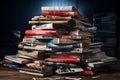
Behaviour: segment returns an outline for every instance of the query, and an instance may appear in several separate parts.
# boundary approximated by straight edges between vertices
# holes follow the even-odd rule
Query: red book
[[[79,63],[80,61],[80,59],[79,58],[69,57],[55,57],[53,58],[46,58],[45,61],[50,62],[48,61],[53,62],[57,62],[70,63]]]
[[[65,16],[63,17],[68,16],[78,17],[79,15],[80,14],[76,11],[74,12],[64,11],[42,11],[42,15],[45,16],[49,15],[54,16]]]
[[[93,75],[93,71],[91,70],[85,70],[82,72],[80,72],[80,75],[92,76]]]
[[[56,35],[56,30],[26,30],[25,33],[26,36],[30,36],[30,35],[34,36],[41,35]]]
[[[49,35],[50,36],[45,35],[47,36],[39,35],[31,35],[29,36],[24,36],[24,38],[36,38],[40,39],[38,38],[43,39],[52,39],[50,38],[54,39],[52,38],[57,38],[57,36],[53,36]]]

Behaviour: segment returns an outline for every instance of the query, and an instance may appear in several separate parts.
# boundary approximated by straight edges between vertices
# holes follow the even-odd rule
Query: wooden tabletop
[[[28,75],[28,74],[19,73],[18,71],[4,67],[0,67],[0,80],[33,80],[33,78],[39,78],[39,80],[42,80],[42,78],[37,76]],[[63,75],[66,77],[81,78],[83,79],[81,80],[120,80],[120,71],[117,70],[118,69],[119,68],[114,68],[117,69],[113,71],[112,71],[105,73],[101,73],[99,76],[101,77],[94,79],[88,76],[82,76],[78,74],[67,75]],[[53,77],[64,77],[60,75],[53,75],[55,76],[50,76]],[[119,67],[120,69],[120,66],[116,66]]]

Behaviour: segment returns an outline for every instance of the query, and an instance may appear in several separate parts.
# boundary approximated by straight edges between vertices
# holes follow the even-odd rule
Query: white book
[[[52,49],[53,48],[48,48],[45,46],[34,46],[36,47],[32,46],[24,46],[24,49],[35,50],[42,50],[51,51]]]
[[[92,62],[88,63],[88,66],[93,67],[95,67],[96,64],[103,64],[105,62],[100,61],[98,62]]]
[[[26,59],[20,58],[15,55],[8,55],[4,57],[6,59],[20,64],[24,63],[25,60],[26,62]]]
[[[70,68],[68,69],[57,69],[56,72],[58,74],[64,74],[73,73],[82,72],[84,70],[81,68]]]
[[[42,24],[40,25],[34,25],[32,26],[32,30],[36,30],[45,29],[54,29],[53,26],[53,24]]]
[[[53,7],[47,6],[41,7],[41,10],[44,11],[73,11],[75,8],[72,6],[57,6]]]
[[[83,53],[83,48],[74,48],[74,49],[69,52],[79,53]]]

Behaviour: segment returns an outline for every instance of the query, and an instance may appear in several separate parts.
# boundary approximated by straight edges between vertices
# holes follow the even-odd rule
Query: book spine
[[[21,68],[20,70],[32,72],[41,73],[43,71],[40,70],[28,68]]]
[[[80,36],[75,36],[67,35],[64,35],[60,36],[60,38],[67,39],[72,39],[70,38],[75,39],[82,39],[82,37]]]
[[[69,16],[78,17],[78,15],[79,15],[77,11],[75,12],[62,11],[42,11],[42,15],[45,16],[49,15],[58,16]]]
[[[65,63],[63,62],[68,63],[79,63],[80,61],[80,59],[79,58],[75,58],[65,57],[61,58],[63,57],[59,57],[55,58],[46,58],[45,61],[50,62],[48,61],[53,62],[62,62]]]
[[[38,35],[34,36],[36,35],[28,36],[29,35],[23,37],[25,38],[29,38],[42,39],[52,39],[58,37],[54,35],[55,36],[48,35],[50,36],[44,35]]]
[[[22,42],[34,43],[33,42],[37,39],[33,38],[23,38]]]
[[[56,30],[26,30],[25,33],[25,35],[56,35]]]
[[[83,53],[83,48],[76,48],[72,50],[69,52],[79,53]]]
[[[96,31],[97,28],[95,27],[91,27],[87,28],[81,28],[81,30],[86,32],[87,31]]]
[[[59,7],[55,6],[57,7],[41,7],[41,10],[44,11],[73,11],[73,7],[71,6],[57,6]]]
[[[33,25],[36,24],[42,24],[49,23],[47,24],[52,23],[57,24],[68,23],[68,20],[61,20],[57,21],[29,21],[29,24]]]
[[[51,51],[53,49],[44,47],[40,46],[34,47],[30,46],[24,46],[23,49],[36,50],[40,50]]]
[[[70,39],[64,39],[58,38],[54,38],[54,39],[50,41],[50,43],[57,44],[72,44],[79,43],[79,41],[77,41]]]
[[[92,70],[83,70],[85,71],[78,73],[81,75],[92,76],[94,74]]]
[[[23,62],[28,60],[27,59],[19,58],[14,58],[7,56],[5,56],[5,59],[18,63],[21,64],[25,63]]]
[[[65,17],[57,16],[53,16],[49,15],[51,16],[47,15],[47,17],[39,17],[39,16],[37,17],[33,17],[32,20],[33,21],[46,20],[68,20],[72,19],[71,16]]]
[[[57,45],[52,43],[48,43],[47,47],[48,46],[50,48],[82,48],[82,43],[75,44],[69,45]]]
[[[87,26],[92,26],[91,23],[86,22],[82,21],[79,20],[79,24],[80,23]]]
[[[53,26],[53,24],[43,24],[41,25],[34,25],[32,26],[32,30],[36,30],[45,29],[54,29]]]
[[[28,74],[38,76],[44,76],[44,74],[31,72],[22,70],[19,70],[20,73]]]

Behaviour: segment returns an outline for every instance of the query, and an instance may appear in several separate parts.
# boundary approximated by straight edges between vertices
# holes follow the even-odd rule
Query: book
[[[80,61],[80,59],[78,58],[70,57],[66,57],[62,56],[64,57],[59,57],[49,58],[45,58],[45,61],[50,62],[57,62],[70,63],[79,63]]]
[[[51,16],[42,17],[44,16],[40,17],[42,16],[34,16],[32,19],[32,21],[37,21],[42,20],[46,21],[45,20],[49,21],[50,19],[50,21],[61,20],[69,20],[73,18],[69,16],[68,17],[64,17],[58,16],[59,17]]]
[[[86,22],[82,20],[79,20],[79,18],[77,19],[73,19],[76,21],[81,24],[82,24],[87,27],[88,26],[92,26],[90,22]]]
[[[32,35],[34,35],[32,36],[37,35],[56,35],[56,30],[26,30],[25,33],[25,35],[29,35],[27,36]]]
[[[82,72],[84,70],[81,68],[69,68],[65,67],[61,68],[62,67],[58,68],[55,72],[58,74],[66,74],[75,73]]]
[[[76,11],[77,12],[73,11],[75,12],[71,11],[72,12],[68,11],[42,11],[42,15],[45,16],[49,15],[56,16],[64,16],[62,17],[67,16],[78,17],[79,15],[80,14]]]
[[[95,33],[97,29],[96,27],[87,27],[89,28],[84,27],[86,28],[80,28],[81,31],[87,32],[91,32]]]
[[[84,39],[72,39],[68,38],[70,39],[60,38],[38,38],[40,39],[36,38],[38,39],[32,38],[23,38],[22,42],[19,43],[22,45],[28,45],[33,46],[37,45],[50,43],[57,44],[73,44],[77,43],[75,44],[80,43],[88,43],[88,40]]]
[[[88,66],[92,68],[93,69],[103,67],[113,65],[116,63],[114,62],[108,62],[96,61],[97,62],[92,62],[88,63]]]
[[[52,48],[48,48],[44,46],[45,47],[41,46],[37,46],[39,45],[35,46],[24,46],[23,49],[30,50],[43,50],[48,51],[52,51]]]
[[[77,35],[63,35],[58,37],[61,37],[59,38],[68,39],[82,39],[82,37]]]
[[[47,62],[43,60],[39,60],[40,63],[47,66],[58,66],[56,67],[61,66],[65,66],[74,67],[78,67],[78,65],[73,63],[68,63],[56,62]]]
[[[53,35],[55,36],[51,35],[33,35],[27,36],[29,35],[23,37],[25,38],[29,38],[42,39],[50,39],[57,38],[57,36]]]
[[[41,9],[41,11],[77,11],[75,7],[71,6],[52,6],[54,7],[48,6],[42,6]]]
[[[76,26],[76,24],[75,20],[71,19],[69,20],[57,20],[53,21],[47,20],[42,21],[44,20],[36,21],[29,21],[29,24],[34,25],[46,24],[50,24],[50,23],[54,24],[58,25],[56,24],[62,24],[60,25],[72,27]]]
[[[23,67],[19,70],[26,71],[38,73],[42,73],[42,71],[37,69],[34,69],[26,67]]]
[[[63,48],[63,49],[70,48],[82,48],[82,43],[75,44],[65,45],[59,45],[51,43],[48,43],[47,47],[48,46],[50,48],[60,48],[58,49]]]
[[[74,27],[72,26],[71,26],[68,24],[69,25],[65,24],[67,25],[63,24],[56,24],[50,23],[48,24],[42,24],[36,25],[32,25],[32,30],[39,30],[43,29],[44,31],[44,29],[49,30],[56,29],[57,30],[61,28],[65,28],[63,29],[70,27],[72,28],[70,29],[75,29],[71,27]]]
[[[40,25],[32,25],[32,30],[36,30],[45,29],[54,29],[53,24],[42,24]]]
[[[49,25],[49,23],[60,24],[68,23],[68,20],[61,20],[63,21],[59,20],[60,21],[56,20],[58,21],[29,21],[29,24],[44,24],[48,23]]]
[[[31,62],[31,60],[23,58],[20,58],[15,55],[7,55],[3,58],[14,62],[21,64],[25,64]]]
[[[91,70],[83,69],[83,71],[79,73],[80,75],[89,76],[93,76],[94,72]]]
[[[36,59],[30,56],[20,54],[16,54],[16,55],[18,58],[22,58],[32,60],[36,60]]]
[[[18,50],[18,54],[19,54],[32,57],[36,59],[40,58],[39,57],[38,55],[42,53],[44,53],[44,51],[32,51],[22,50]]]
[[[20,73],[28,74],[36,76],[42,76],[43,77],[45,75],[39,72],[31,72],[29,71],[19,70]]]

